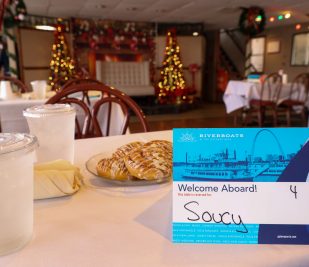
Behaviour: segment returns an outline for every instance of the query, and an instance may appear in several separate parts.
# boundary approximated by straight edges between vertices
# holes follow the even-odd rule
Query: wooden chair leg
[[[233,117],[233,126],[236,127],[237,127],[237,121],[238,121],[237,117],[238,113],[237,115],[238,112],[236,112],[238,111],[234,112]]]
[[[305,109],[302,109],[301,113],[301,117],[303,125],[303,126],[307,127],[307,115],[305,111]]]
[[[276,109],[273,109],[273,118],[274,126],[275,128],[278,124],[278,120],[277,113]]]
[[[290,127],[291,125],[291,112],[289,108],[288,108],[286,112],[286,116],[287,126]]]
[[[262,126],[263,122],[262,124],[263,120],[263,112],[260,108],[257,113],[258,121],[258,122],[259,127],[263,127]]]

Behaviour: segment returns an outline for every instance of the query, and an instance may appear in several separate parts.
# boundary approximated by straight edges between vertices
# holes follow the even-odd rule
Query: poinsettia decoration
[[[153,24],[151,23],[125,22],[119,21],[91,20],[83,19],[73,19],[73,31],[77,41],[79,40],[82,42],[88,42],[90,47],[94,49],[99,49],[100,46],[106,46],[118,50],[123,46],[127,46],[131,51],[137,51],[141,47],[151,49],[154,44],[152,40],[154,36],[155,28]]]

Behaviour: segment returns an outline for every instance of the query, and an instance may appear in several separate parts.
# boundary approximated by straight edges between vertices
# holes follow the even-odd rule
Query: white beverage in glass
[[[37,140],[35,136],[25,134],[13,133],[0,133],[0,220],[0,256],[17,250],[25,246],[32,237],[33,229],[33,166],[35,157],[34,150],[37,146]]]
[[[52,161],[58,159],[64,159],[73,163],[74,159],[74,146],[75,124],[75,116],[76,114],[75,109],[68,104],[47,104],[45,105],[37,106],[26,109],[23,113],[27,120],[29,128],[31,134],[37,136],[39,144],[39,148],[37,150],[37,162],[43,162]]]

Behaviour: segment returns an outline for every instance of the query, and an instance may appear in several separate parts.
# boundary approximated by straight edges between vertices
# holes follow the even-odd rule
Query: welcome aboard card
[[[309,144],[309,128],[303,128],[215,128],[205,129],[173,129],[173,242],[180,243],[255,244],[309,244]]]

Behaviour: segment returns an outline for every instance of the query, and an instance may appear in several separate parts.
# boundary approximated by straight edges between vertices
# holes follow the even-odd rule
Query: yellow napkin
[[[70,163],[69,161],[63,160],[54,161],[38,164],[34,166],[34,199],[41,199],[57,197],[71,195],[78,191],[81,185],[81,181],[82,177],[78,168]]]

